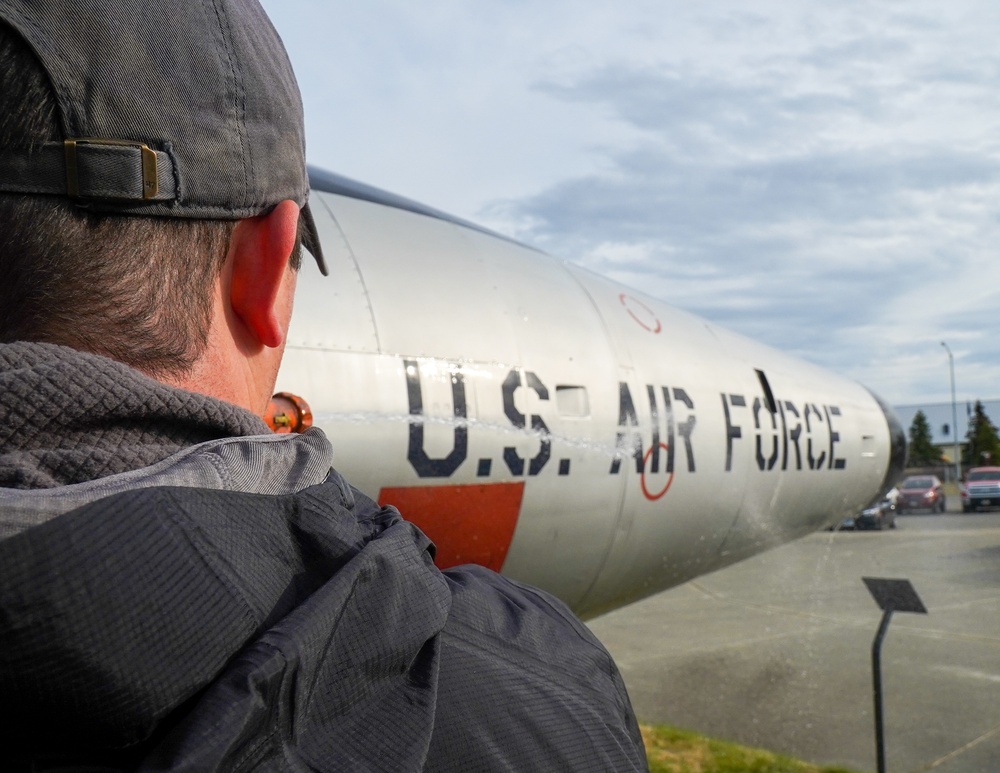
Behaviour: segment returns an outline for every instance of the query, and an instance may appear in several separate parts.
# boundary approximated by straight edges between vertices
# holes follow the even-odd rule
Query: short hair
[[[205,349],[212,310],[212,290],[224,264],[236,221],[146,217],[91,212],[59,196],[0,193],[0,342],[33,341],[58,344],[113,358],[155,377],[186,374]],[[32,51],[8,26],[0,23],[0,147],[36,150],[43,142],[63,140],[54,90]],[[291,257],[292,268],[299,269],[301,229]]]

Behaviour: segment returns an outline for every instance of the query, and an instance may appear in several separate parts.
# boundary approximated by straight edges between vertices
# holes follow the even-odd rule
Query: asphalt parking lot
[[[819,762],[872,771],[876,768],[870,650],[882,615],[860,578],[867,576],[910,579],[929,610],[929,615],[895,614],[882,650],[887,760],[889,771],[1000,771],[1000,513],[961,514],[957,497],[952,497],[946,515],[901,515],[895,530],[818,533],[592,621],[590,625],[617,658],[641,721],[674,725]]]

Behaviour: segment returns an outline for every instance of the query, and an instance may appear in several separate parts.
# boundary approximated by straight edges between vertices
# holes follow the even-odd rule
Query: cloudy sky
[[[310,162],[510,234],[733,329],[858,379],[896,405],[951,400],[946,340],[954,353],[958,400],[1000,398],[1000,52],[1000,4],[974,0],[870,2],[615,0],[511,0],[488,3],[394,0],[263,0],[291,55],[304,94]]]

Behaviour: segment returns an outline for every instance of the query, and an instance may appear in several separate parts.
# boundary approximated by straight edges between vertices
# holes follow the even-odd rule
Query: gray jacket
[[[645,770],[644,751],[624,687],[610,656],[584,626],[551,596],[472,565],[440,573],[432,564],[433,547],[419,530],[350,487],[330,466],[332,451],[322,432],[280,437],[260,434],[260,421],[228,405],[158,385],[115,363],[55,347],[19,344],[0,348],[0,413],[18,405],[19,415],[0,417],[0,570],[0,754],[8,756],[3,769],[95,766],[99,769],[192,770]],[[127,449],[128,463],[115,459],[114,442]]]

